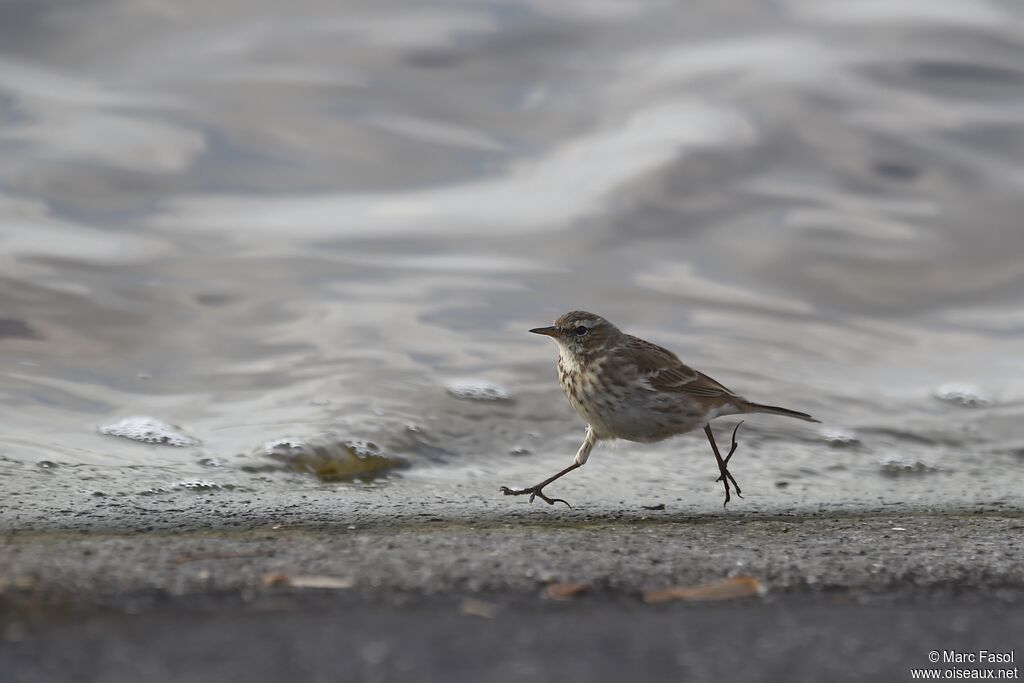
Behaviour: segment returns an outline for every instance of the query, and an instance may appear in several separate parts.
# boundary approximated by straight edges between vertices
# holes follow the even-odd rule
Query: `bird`
[[[571,508],[565,499],[548,497],[544,492],[544,487],[586,463],[594,446],[602,441],[618,439],[642,443],[653,443],[703,427],[717,462],[725,493],[724,506],[731,500],[730,483],[741,498],[741,489],[728,469],[728,464],[737,448],[736,433],[742,421],[733,429],[730,451],[723,459],[709,423],[716,417],[757,413],[779,415],[816,423],[820,421],[806,413],[777,406],[753,402],[730,390],[717,381],[685,364],[672,352],[656,344],[623,332],[603,316],[584,311],[572,311],[562,315],[550,326],[531,329],[532,333],[547,336],[556,342],[559,350],[558,377],[563,392],[574,409],[587,422],[586,435],[571,465],[536,485],[518,490],[503,485],[498,491],[508,496],[529,495],[529,503],[539,498],[550,505],[562,503]]]

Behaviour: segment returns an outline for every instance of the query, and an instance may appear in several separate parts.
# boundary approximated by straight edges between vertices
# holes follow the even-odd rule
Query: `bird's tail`
[[[820,421],[805,413],[780,407],[761,404],[751,402],[747,402],[745,406],[747,412],[763,413],[779,415],[790,417],[816,423],[820,423]]]

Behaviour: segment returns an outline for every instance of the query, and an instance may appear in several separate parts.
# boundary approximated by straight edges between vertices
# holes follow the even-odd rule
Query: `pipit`
[[[730,501],[730,481],[739,496],[741,489],[727,467],[738,445],[736,435],[739,425],[733,430],[731,448],[723,459],[709,424],[715,417],[753,413],[766,413],[819,422],[808,414],[780,407],[756,403],[734,393],[718,382],[682,363],[676,355],[660,346],[623,332],[601,316],[582,311],[573,311],[560,316],[552,326],[533,329],[529,332],[551,337],[559,346],[558,374],[561,387],[571,404],[588,425],[585,438],[572,464],[551,477],[532,487],[521,489],[499,488],[506,495],[530,495],[530,503],[537,497],[550,505],[567,500],[545,496],[543,488],[585,463],[595,445],[601,440],[620,439],[644,443],[656,442],[703,427],[717,462],[725,493],[725,505]]]

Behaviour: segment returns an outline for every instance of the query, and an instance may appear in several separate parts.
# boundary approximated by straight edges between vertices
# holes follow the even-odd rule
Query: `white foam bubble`
[[[861,442],[858,436],[851,430],[837,426],[826,425],[821,428],[819,432],[820,436],[825,442],[834,447],[847,447],[859,445]]]
[[[471,379],[450,382],[446,387],[447,392],[453,396],[463,399],[489,401],[506,400],[510,397],[508,391],[502,387],[486,380]]]
[[[172,489],[181,489],[190,491],[199,492],[218,490],[222,490],[226,487],[211,481],[199,480],[188,480],[176,483],[171,486]]]
[[[937,399],[965,407],[977,408],[991,405],[993,400],[990,394],[978,386],[964,383],[948,383],[940,386],[934,391],[934,395]]]
[[[288,437],[266,442],[262,447],[264,453],[269,454],[285,450],[298,449],[307,446],[307,443],[304,439]]]
[[[918,474],[922,474],[939,471],[938,468],[919,459],[896,455],[890,455],[880,458],[878,461],[882,472],[887,475],[894,476]]]
[[[177,427],[148,416],[131,416],[123,419],[115,423],[99,427],[99,432],[106,435],[114,436],[152,444],[160,444],[178,447],[184,447],[196,445],[200,442],[185,434]]]

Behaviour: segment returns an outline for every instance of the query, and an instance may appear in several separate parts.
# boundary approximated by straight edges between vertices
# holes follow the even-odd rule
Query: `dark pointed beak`
[[[558,328],[554,326],[550,326],[548,327],[541,327],[528,330],[532,333],[544,335],[553,337],[558,335]]]

